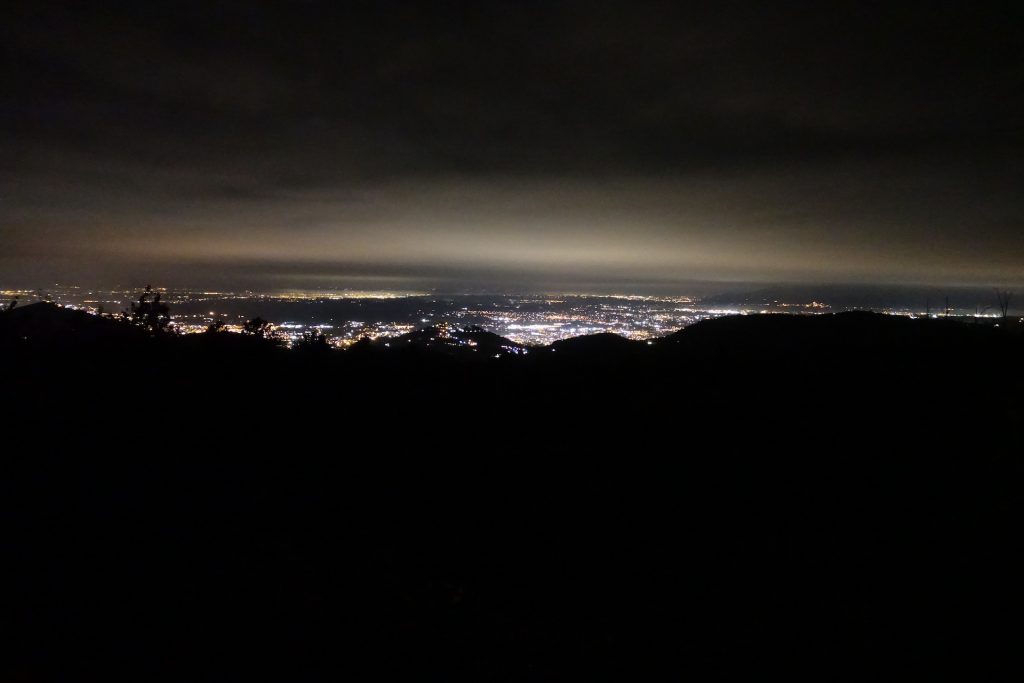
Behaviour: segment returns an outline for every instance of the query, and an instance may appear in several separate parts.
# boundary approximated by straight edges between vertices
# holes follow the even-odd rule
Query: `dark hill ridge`
[[[887,334],[895,330],[907,330],[916,323],[911,318],[861,311],[806,315],[796,314],[757,314],[726,316],[702,321],[666,336],[659,341],[664,344],[677,344],[687,340],[693,342],[705,339],[730,340],[738,344],[746,344],[758,340],[769,343],[788,338],[807,337],[826,338],[844,336],[851,332],[870,338],[880,334]]]
[[[660,351],[713,350],[719,352],[774,351],[808,349],[888,346],[892,348],[924,343],[983,338],[996,334],[1021,334],[1018,324],[1007,330],[993,330],[990,324],[980,325],[945,319],[914,320],[907,317],[862,311],[822,314],[757,314],[726,316],[701,321],[649,343],[630,340],[613,333],[602,333],[559,340],[545,347],[536,347],[518,343],[477,326],[462,327],[446,325],[427,327],[396,337],[377,339],[371,345],[382,352],[407,348],[438,351],[447,355],[492,357],[525,355],[529,351],[553,350],[584,357],[642,353],[652,347]],[[131,342],[147,335],[115,318],[103,317],[45,302],[18,307],[0,315],[0,334],[10,340],[19,339],[36,343],[76,344],[115,340]],[[190,344],[201,344],[197,337],[214,338],[209,335],[187,335]],[[215,337],[221,339],[240,336],[226,333]],[[220,346],[233,346],[225,341]]]
[[[1021,630],[1000,617],[1020,613],[1024,473],[1019,442],[1024,396],[1019,333],[985,326],[864,314],[736,317],[705,321],[650,346],[604,336],[563,341],[557,349],[472,363],[462,349],[502,347],[507,341],[476,329],[457,333],[456,353],[408,352],[374,344],[365,352],[301,353],[235,335],[129,336],[126,343],[78,343],[84,326],[121,338],[124,325],[50,307],[0,320],[0,329],[41,329],[31,340],[0,334],[0,401],[8,428],[0,473],[0,521],[5,559],[0,632],[8,651],[0,664],[0,680],[94,681],[275,680],[303,681],[750,680],[778,670],[804,680],[941,680],[957,669],[965,680],[1015,680]],[[434,330],[414,333],[408,346],[438,342]],[[1013,676],[991,675],[1005,652]]]
[[[17,307],[10,311],[0,314],[0,334],[32,342],[49,342],[60,341],[72,343],[91,343],[111,338],[135,338],[141,336],[140,331],[117,321],[47,302],[39,302]]]
[[[598,334],[586,335],[564,339],[552,343],[547,348],[563,353],[588,354],[611,354],[625,352],[644,345],[644,343],[633,341],[614,333],[600,333]]]
[[[893,350],[909,345],[974,338],[990,338],[1003,332],[988,325],[976,325],[955,320],[935,319],[920,319],[862,311],[851,311],[831,314],[798,315],[784,314],[764,314],[729,316],[702,321],[658,340],[657,344],[663,348],[710,348],[735,351],[792,351],[831,347],[838,349],[852,347],[887,347]]]
[[[350,352],[299,353],[262,339],[228,333],[151,337],[123,323],[43,303],[0,316],[0,352],[17,363],[8,377],[28,398],[81,404],[84,413],[92,409],[90,394],[114,405],[127,396],[190,410],[217,409],[235,402],[256,413],[278,408],[288,412],[346,410],[360,412],[394,404],[429,407],[414,419],[425,421],[449,404],[470,420],[488,414],[563,414],[584,409],[594,415],[629,416],[647,421],[685,419],[710,422],[812,419],[822,428],[842,422],[880,424],[895,419],[926,424],[939,412],[965,422],[1019,423],[1021,415],[1020,375],[1013,370],[1024,339],[1019,330],[943,320],[920,320],[862,312],[813,315],[747,315],[705,320],[652,343],[634,342],[608,333],[563,340],[545,348],[525,347],[480,328],[431,327],[399,337],[356,345]],[[443,416],[447,423],[459,417],[452,411]],[[990,410],[979,396],[992,398]],[[120,374],[98,374],[116,367]]]

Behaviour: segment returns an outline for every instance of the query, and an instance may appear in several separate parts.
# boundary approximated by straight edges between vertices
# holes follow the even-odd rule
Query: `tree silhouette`
[[[273,338],[274,334],[273,327],[271,323],[257,316],[243,324],[242,332],[262,339],[268,339]]]
[[[162,302],[160,292],[153,292],[151,285],[147,285],[144,292],[140,296],[137,302],[133,302],[129,311],[126,311],[125,317],[132,324],[142,327],[155,334],[166,332],[171,319],[168,305]]]
[[[212,322],[207,328],[205,332],[209,334],[214,334],[219,333],[225,331],[225,321],[218,319]]]
[[[1001,312],[1004,323],[1005,323],[1008,317],[1008,311],[1013,295],[1012,291],[1006,290],[1002,290],[996,289],[995,291],[999,308]]]

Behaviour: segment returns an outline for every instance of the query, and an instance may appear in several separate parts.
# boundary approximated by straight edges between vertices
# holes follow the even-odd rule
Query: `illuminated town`
[[[562,339],[600,333],[612,333],[634,340],[652,340],[702,320],[719,316],[761,313],[791,313],[814,314],[833,312],[833,307],[818,301],[795,302],[778,300],[750,305],[714,305],[689,296],[590,295],[586,294],[537,295],[442,295],[419,292],[385,291],[331,291],[231,292],[157,289],[171,309],[173,330],[183,334],[202,333],[214,325],[227,332],[241,332],[245,322],[258,316],[271,322],[275,336],[289,346],[314,329],[336,346],[346,347],[361,339],[386,340],[422,329],[463,330],[481,328],[524,346],[543,346]],[[98,290],[69,285],[56,285],[46,290],[0,290],[2,300],[23,303],[44,300],[102,315],[120,315],[140,294],[135,290]],[[990,311],[889,309],[881,312],[918,317],[945,315],[988,318],[997,317]]]

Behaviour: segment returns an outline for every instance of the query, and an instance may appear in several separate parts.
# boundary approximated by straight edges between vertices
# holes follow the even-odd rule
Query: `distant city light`
[[[374,340],[394,338],[429,326],[432,341],[476,349],[477,339],[451,335],[477,327],[505,338],[518,346],[501,349],[506,354],[526,353],[528,347],[545,346],[562,339],[609,332],[647,343],[702,320],[731,315],[787,313],[820,314],[833,312],[828,305],[819,301],[775,301],[748,306],[703,305],[698,298],[690,296],[661,297],[630,295],[548,294],[493,297],[466,295],[437,296],[410,292],[371,292],[300,290],[272,293],[157,289],[171,308],[173,330],[183,334],[204,333],[216,322],[222,332],[238,333],[263,303],[273,303],[274,310],[287,311],[288,318],[272,322],[275,336],[288,346],[302,339],[304,333],[316,331],[325,335],[333,346],[346,349],[362,339]],[[47,290],[46,296],[55,303],[95,313],[118,315],[137,297],[137,292],[124,290],[100,291],[59,284]],[[27,304],[40,295],[37,290],[0,290],[0,295]],[[882,312],[914,318],[939,318],[947,315],[921,310],[888,309]],[[950,310],[949,317],[993,320],[1001,317],[998,313]],[[375,299],[372,318],[366,304]],[[344,316],[349,306],[356,315]]]

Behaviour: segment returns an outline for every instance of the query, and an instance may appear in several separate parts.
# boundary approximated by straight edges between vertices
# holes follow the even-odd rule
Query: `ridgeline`
[[[482,330],[426,330],[341,351],[318,345],[291,351],[254,336],[230,334],[150,335],[137,327],[39,303],[0,316],[7,432],[2,490],[6,582],[3,587],[1,680],[397,680],[454,681],[747,679],[777,673],[805,680],[904,680],[956,675],[1000,681],[1022,633],[1009,617],[1019,612],[1022,501],[1020,332],[1005,328],[861,313],[808,316],[754,315],[704,321],[648,345],[601,334],[527,349]]]

